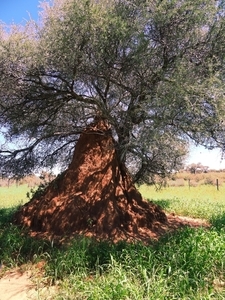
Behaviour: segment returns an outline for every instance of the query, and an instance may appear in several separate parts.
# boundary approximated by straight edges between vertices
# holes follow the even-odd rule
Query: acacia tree
[[[0,121],[5,141],[1,146],[0,155],[0,165],[3,173],[28,174],[37,167],[49,167],[59,162],[64,167],[68,164],[80,134],[97,116],[108,121],[111,129],[120,162],[130,166],[134,181],[154,181],[155,175],[163,176],[180,166],[187,149],[187,142],[191,140],[208,148],[219,147],[224,151],[224,72],[225,26],[223,2],[205,1],[157,0],[153,1],[141,0],[129,1],[55,0],[50,4],[43,2],[39,23],[30,21],[23,27],[14,25],[6,29],[5,25],[1,25],[0,42]]]

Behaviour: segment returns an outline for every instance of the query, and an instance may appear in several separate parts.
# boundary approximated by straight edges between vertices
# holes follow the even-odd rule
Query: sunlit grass
[[[209,185],[203,185],[196,187],[190,187],[186,186],[178,187],[169,187],[158,190],[153,186],[142,185],[139,190],[144,198],[151,200],[161,205],[166,211],[171,212],[181,215],[202,218],[209,220],[212,216],[222,214],[225,210],[225,186],[220,186],[218,191],[215,186]]]
[[[17,205],[23,204],[28,201],[28,199],[26,195],[30,190],[30,188],[26,185],[12,185],[8,187],[0,187],[0,208],[5,208]]]

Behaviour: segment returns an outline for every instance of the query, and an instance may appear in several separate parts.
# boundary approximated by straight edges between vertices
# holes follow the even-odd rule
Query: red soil
[[[29,202],[22,207],[16,216],[16,223],[29,228],[32,232],[58,236],[70,236],[76,234],[83,234],[89,236],[93,236],[99,239],[109,239],[115,241],[123,239],[130,240],[148,240],[153,238],[157,238],[168,230],[172,230],[184,225],[193,225],[191,221],[179,219],[174,216],[167,216],[160,207],[150,202],[145,201],[132,183],[131,179],[124,165],[120,164],[118,159],[114,141],[110,130],[106,122],[101,120],[88,127],[81,135],[77,143],[72,161],[68,169],[54,180],[47,188],[41,196],[36,196]]]

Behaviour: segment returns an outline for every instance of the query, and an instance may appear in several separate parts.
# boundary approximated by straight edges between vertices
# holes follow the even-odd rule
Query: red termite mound
[[[47,233],[59,236],[64,236],[78,233],[96,237],[102,239],[111,239],[115,241],[122,239],[136,239],[153,238],[155,229],[161,227],[158,225],[167,223],[167,217],[160,207],[150,202],[143,200],[141,195],[135,187],[124,165],[120,164],[118,159],[114,141],[109,127],[105,121],[101,120],[90,125],[81,135],[77,143],[72,161],[67,170],[55,179],[40,196],[35,196],[16,213],[16,223],[29,228],[34,231]]]

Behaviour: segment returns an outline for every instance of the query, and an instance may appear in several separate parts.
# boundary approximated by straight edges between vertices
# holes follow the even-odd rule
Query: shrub
[[[204,183],[204,184],[209,185],[214,185],[214,179],[211,177],[209,176],[205,178]]]

